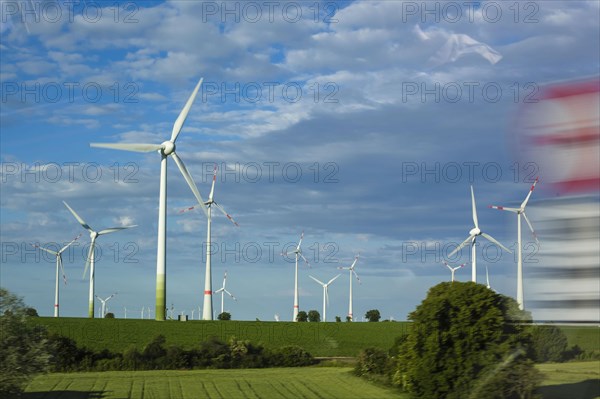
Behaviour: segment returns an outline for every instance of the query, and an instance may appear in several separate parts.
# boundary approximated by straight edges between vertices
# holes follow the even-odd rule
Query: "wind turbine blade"
[[[476,205],[475,201],[474,194],[473,186],[471,184],[472,207],[472,210],[474,226],[477,228],[478,228],[478,222],[476,209]]]
[[[350,268],[348,267],[344,267],[338,266],[337,269],[340,270],[350,270]]]
[[[474,235],[471,235],[466,239],[454,250],[449,254],[448,253],[448,257],[450,257],[453,255],[466,245],[473,239]]]
[[[64,200],[63,203],[73,215],[80,224],[87,230],[91,232],[93,232],[92,228],[69,206]]]
[[[489,208],[494,209],[508,211],[516,213],[520,210],[519,208],[515,208],[499,206],[490,205]]]
[[[299,250],[303,239],[304,234],[304,230],[301,235],[301,237],[296,250]]]
[[[94,250],[95,245],[95,241],[92,241],[90,245],[90,247],[86,261],[86,262],[82,278],[85,278],[85,276],[89,267],[91,261],[91,257]]]
[[[236,297],[232,295],[229,291],[225,290],[224,289],[225,293],[226,293],[235,301],[237,301]]]
[[[447,262],[443,261],[443,263],[448,269],[453,270],[453,269]]]
[[[533,227],[525,213],[526,212],[522,212],[522,215],[524,218],[529,227],[536,242],[539,243],[539,241],[537,237],[537,235],[534,230]]]
[[[503,245],[491,236],[488,234],[484,233],[480,234],[485,237],[485,238],[499,246],[507,252],[512,254],[512,251]]]
[[[202,77],[197,84],[194,90],[188,99],[184,107],[180,113],[173,126],[172,133],[170,141],[174,143],[176,140],[182,128],[199,89],[203,81]]]
[[[80,233],[78,236],[66,245],[58,252],[59,254],[61,253],[71,245],[82,236],[81,235]]]
[[[328,286],[340,276],[342,274],[339,274],[336,276],[330,280],[329,280],[327,284]]]
[[[137,227],[137,225],[130,225],[132,226],[117,227],[105,229],[98,232],[98,235],[102,235],[111,233],[122,230],[134,227]]]
[[[226,284],[227,275],[227,271],[225,271],[224,276],[223,283],[222,287],[225,288]]]
[[[325,295],[324,293],[325,297],[327,306],[329,306],[329,301],[328,290],[328,286],[325,286]]]
[[[353,270],[358,260],[360,255],[358,255],[360,254],[356,255],[354,260],[351,266],[350,265],[350,269],[352,269]]]
[[[489,289],[491,288],[489,280],[489,276],[487,262],[485,266],[486,270],[486,278],[487,288]]]
[[[225,288],[221,288],[213,292],[213,294],[217,294],[225,290],[223,289]]]
[[[207,217],[208,217],[207,207],[204,205],[204,201],[201,196],[194,181],[188,171],[183,162],[174,151],[171,155],[175,161],[183,176],[186,181],[191,189],[196,199]]]
[[[56,256],[59,255],[60,252],[56,252],[54,251],[40,246],[32,243],[29,244],[35,248],[38,248],[51,254]]]
[[[300,253],[298,255],[302,258],[307,265],[309,268],[310,266],[310,264],[308,260]]]
[[[61,269],[63,279],[65,286],[67,283],[67,281],[65,273],[64,268],[62,261],[62,256],[59,252],[58,256],[60,269]]]
[[[539,179],[537,176],[534,182],[531,187],[529,192],[525,199],[521,205],[521,209],[524,209],[526,206],[533,191]]]
[[[128,151],[135,152],[140,152],[145,153],[150,152],[157,151],[163,148],[162,144],[154,144],[132,143],[90,143],[90,147],[112,149]]]
[[[319,280],[314,277],[310,275],[308,276],[322,286],[326,285],[325,284]]]
[[[354,270],[352,270],[353,273],[360,285],[361,284],[362,284],[361,280],[360,279]]]
[[[95,297],[101,301],[103,301],[102,297],[101,299],[96,293],[95,296]]]
[[[227,213],[221,205],[215,202],[212,204],[227,217],[234,225],[239,227],[239,225],[232,217],[232,216]]]
[[[212,202],[214,193],[215,184],[217,176],[217,166],[215,163],[214,170],[213,179],[208,201],[211,202]]]

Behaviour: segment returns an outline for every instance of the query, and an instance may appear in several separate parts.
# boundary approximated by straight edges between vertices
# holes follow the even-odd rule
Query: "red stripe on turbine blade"
[[[205,290],[204,293],[204,295],[212,295],[212,291],[210,290]]]
[[[502,206],[498,206],[497,209],[502,210],[505,208]]]

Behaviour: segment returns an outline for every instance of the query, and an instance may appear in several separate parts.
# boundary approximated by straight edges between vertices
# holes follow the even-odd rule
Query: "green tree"
[[[46,371],[48,367],[50,356],[47,345],[46,332],[42,327],[36,326],[32,327],[27,322],[27,314],[25,306],[21,298],[0,287],[0,397],[12,398],[18,396],[28,382],[35,374]]]
[[[335,316],[335,322],[341,322],[341,317],[339,316]]]
[[[377,322],[380,320],[381,316],[380,312],[376,309],[372,309],[372,310],[367,311],[365,315],[365,318],[367,318],[369,322]]]
[[[310,310],[308,313],[308,321],[311,322],[320,322],[320,313],[316,310]]]
[[[548,325],[532,326],[532,338],[533,360],[536,362],[558,362],[562,361],[567,350],[568,345],[567,338],[563,331],[556,326]]]
[[[382,375],[386,373],[387,369],[388,359],[387,352],[379,348],[369,347],[362,350],[359,354],[355,367],[355,372],[358,376],[373,374],[378,374]]]
[[[39,317],[39,315],[36,309],[32,307],[26,307],[24,313],[25,311],[26,316],[31,317]]]
[[[231,314],[228,312],[222,312],[224,313],[220,313],[217,317],[218,321],[219,320],[227,321],[225,320],[231,320]]]
[[[352,317],[348,316],[346,316],[346,322],[351,322],[352,321]]]
[[[401,385],[417,398],[438,399],[478,398],[487,397],[479,392],[503,392],[501,398],[510,398],[507,385],[519,383],[519,375],[511,376],[512,381],[502,378],[493,378],[518,363],[523,375],[528,375],[525,371],[531,368],[531,364],[522,361],[529,348],[529,335],[524,333],[525,328],[518,322],[527,319],[527,315],[520,310],[513,299],[500,295],[480,284],[455,282],[438,284],[430,289],[427,296],[408,317],[413,323],[406,339],[401,345],[397,363],[397,370],[393,378],[394,383]]]
[[[304,311],[299,311],[296,318],[296,321],[301,322],[307,322],[308,320],[308,314]]]
[[[110,312],[109,312],[105,314],[104,318],[107,318],[114,319],[115,317],[114,313]]]

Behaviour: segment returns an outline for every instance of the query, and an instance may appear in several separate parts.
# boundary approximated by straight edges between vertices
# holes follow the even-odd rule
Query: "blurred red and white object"
[[[599,323],[600,317],[600,78],[593,78],[553,84],[541,87],[536,97],[536,102],[523,104],[517,115],[514,131],[520,163],[532,162],[536,164],[540,175],[540,198],[531,205],[530,216],[537,228],[541,246],[523,261],[527,280],[525,284],[525,304],[536,320]]]

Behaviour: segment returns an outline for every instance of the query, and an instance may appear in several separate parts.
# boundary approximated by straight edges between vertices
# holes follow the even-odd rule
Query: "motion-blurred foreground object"
[[[525,296],[526,305],[536,320],[582,322],[600,322],[600,82],[600,78],[596,78],[553,84],[541,87],[536,97],[539,101],[524,104],[518,114],[515,127],[517,145],[521,166],[531,162],[531,168],[539,171],[542,198],[532,205],[531,217],[538,230],[538,235],[541,243],[539,248],[525,248],[524,268],[528,275]]]

